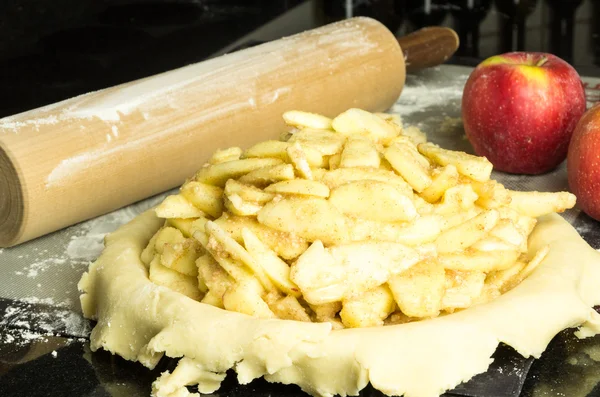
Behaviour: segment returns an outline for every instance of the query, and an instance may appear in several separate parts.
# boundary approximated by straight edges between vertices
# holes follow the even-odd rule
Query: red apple
[[[600,220],[600,103],[594,106],[585,113],[578,123],[573,134],[569,147],[567,161],[567,169],[569,186],[571,190],[577,197],[578,206],[586,213],[595,219]]]
[[[585,92],[578,73],[566,62],[552,54],[515,52],[491,57],[479,64],[470,76],[465,86],[462,101],[462,114],[466,135],[478,155],[487,157],[497,170],[521,174],[539,174],[552,170],[565,159],[570,139],[576,124],[586,109]]]

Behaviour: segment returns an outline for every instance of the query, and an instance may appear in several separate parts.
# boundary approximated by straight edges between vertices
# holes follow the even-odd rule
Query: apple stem
[[[537,62],[536,66],[540,67],[541,66],[545,64],[548,60],[548,58],[547,57],[543,57]]]

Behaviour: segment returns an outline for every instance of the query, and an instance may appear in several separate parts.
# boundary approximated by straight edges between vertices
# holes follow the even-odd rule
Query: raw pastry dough
[[[556,214],[541,217],[530,238],[529,249],[534,252],[549,243],[551,251],[534,273],[512,290],[492,301],[460,312],[428,320],[384,327],[332,330],[330,323],[309,323],[284,320],[262,320],[212,307],[150,282],[139,256],[152,236],[164,223],[151,209],[107,237],[105,251],[80,280],[81,302],[85,316],[97,320],[91,336],[91,350],[103,348],[128,360],[136,360],[152,369],[163,355],[182,358],[173,373],[165,373],[153,384],[153,395],[161,397],[189,396],[185,385],[198,383],[200,393],[209,393],[218,389],[227,369],[234,368],[242,385],[263,375],[268,381],[299,385],[307,393],[324,396],[355,395],[370,382],[377,389],[389,395],[404,395],[408,397],[426,397],[437,396],[487,369],[499,341],[509,345],[525,356],[539,357],[553,337],[564,328],[580,327],[578,336],[585,337],[600,333],[600,316],[591,307],[600,303],[600,254],[587,245],[573,228]]]

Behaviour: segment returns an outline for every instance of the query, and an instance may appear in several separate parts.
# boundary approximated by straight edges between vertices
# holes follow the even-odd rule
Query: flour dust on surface
[[[53,241],[58,235],[45,235],[36,247],[25,250],[18,246],[14,248],[0,250],[0,262],[5,261],[9,264],[18,263],[18,267],[9,274],[8,286],[0,291],[0,343],[25,344],[37,341],[43,342],[52,336],[70,339],[88,338],[90,330],[89,322],[82,317],[79,306],[79,293],[77,289],[77,283],[92,261],[98,258],[102,252],[106,235],[162,201],[166,195],[173,192],[167,192],[113,212],[70,227],[60,233],[60,244]]]

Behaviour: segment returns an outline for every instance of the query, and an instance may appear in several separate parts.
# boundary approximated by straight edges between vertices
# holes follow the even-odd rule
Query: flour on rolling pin
[[[403,54],[395,37],[379,22],[366,18],[355,18],[144,79],[88,94],[0,120],[0,235],[0,246],[11,246],[86,219],[109,212],[179,185],[206,161],[210,153],[233,144],[246,147],[258,141],[277,138],[284,127],[281,114],[290,108],[335,115],[353,106],[376,112],[386,110],[396,101],[403,86],[405,75]]]
[[[197,64],[185,67],[166,73],[137,81],[123,86],[118,90],[105,95],[103,91],[91,93],[38,109],[34,112],[44,113],[59,107],[65,108],[60,114],[34,119],[27,118],[32,112],[28,112],[0,120],[0,128],[16,131],[29,124],[38,126],[58,123],[60,119],[77,118],[92,118],[96,117],[108,122],[119,122],[122,115],[128,115],[135,111],[143,111],[147,114],[153,108],[161,105],[151,101],[159,97],[173,107],[177,107],[176,98],[168,95],[200,81],[205,88],[233,89],[240,98],[236,106],[245,106],[256,107],[262,102],[270,103],[276,101],[280,95],[290,91],[289,87],[277,88],[256,98],[256,88],[249,86],[234,87],[237,75],[259,72],[264,73],[263,65],[251,57],[252,53],[263,54],[263,49],[253,48],[210,60],[210,69],[199,75]],[[354,57],[358,54],[362,55],[376,50],[380,43],[364,35],[357,35],[355,22],[345,21],[338,24],[324,35],[317,30],[310,34],[317,36],[317,41],[306,41],[305,36],[299,35],[282,39],[287,49],[308,56],[326,45],[335,45],[344,52],[336,54],[339,63]],[[232,73],[230,83],[225,88],[221,79],[210,79],[215,75],[219,75],[223,72]],[[279,65],[271,65],[274,72],[288,61],[282,57]],[[208,120],[219,115],[204,111]],[[325,68],[338,65],[324,62],[320,65]],[[221,109],[221,113],[232,109]],[[305,64],[306,69],[311,64]]]
[[[44,125],[54,125],[65,119],[82,118],[98,118],[111,124],[120,122],[122,117],[141,110],[146,120],[153,108],[164,106],[155,99],[165,101],[171,108],[178,108],[176,98],[171,95],[188,86],[201,82],[204,88],[229,89],[238,97],[237,101],[218,109],[205,109],[202,115],[206,121],[225,113],[247,107],[256,108],[262,104],[269,104],[291,91],[291,87],[280,87],[256,97],[256,87],[248,86],[235,87],[235,83],[237,75],[259,72],[263,66],[257,59],[250,58],[253,52],[261,55],[264,51],[257,49],[250,49],[210,60],[210,66],[203,74],[199,74],[198,64],[192,65],[169,72],[120,86],[118,90],[112,91],[107,95],[104,91],[94,92],[0,120],[0,130],[11,130],[16,133],[23,127],[33,126],[37,129]],[[294,36],[282,39],[288,48],[298,53],[308,55],[317,51],[324,45],[333,44],[345,51],[336,55],[340,64],[346,58],[354,58],[356,50],[361,54],[376,50],[379,44],[364,36],[356,36],[356,27],[350,22],[344,22],[326,34],[312,33],[319,38],[317,42],[306,42],[302,36]],[[229,84],[224,86],[222,80],[211,78],[220,73],[231,73]],[[41,114],[48,113],[62,107],[61,112],[46,117],[30,118],[34,113]],[[285,65],[287,61],[282,58],[279,65],[271,65],[273,72]],[[325,68],[335,66],[331,63],[323,62],[319,65]],[[110,127],[113,132],[118,131],[118,127],[114,124]],[[312,65],[299,62],[300,66],[308,68]]]

